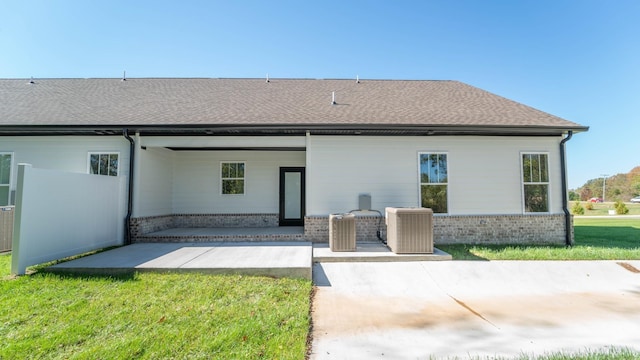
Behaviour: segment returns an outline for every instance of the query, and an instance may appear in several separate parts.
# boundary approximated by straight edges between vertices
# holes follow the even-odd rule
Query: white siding
[[[522,195],[521,152],[544,152],[549,154],[550,184],[550,213],[561,213],[562,194],[559,149],[560,137],[385,137],[307,136],[307,151],[196,151],[172,151],[159,147],[149,147],[145,150],[139,150],[135,216],[149,216],[173,213],[278,213],[279,168],[285,166],[306,166],[307,183],[306,214],[321,215],[352,210],[358,208],[358,193],[371,193],[373,208],[382,211],[388,206],[419,206],[418,152],[444,152],[448,154],[449,188],[449,213],[453,215],[510,214],[523,214]],[[14,152],[13,188],[17,174],[16,167],[18,163],[29,163],[38,168],[86,173],[88,152],[120,152],[119,176],[128,178],[129,142],[121,136],[103,137],[80,137],[48,136],[44,137],[0,137],[0,152]],[[246,161],[246,195],[220,195],[220,165],[221,161]]]
[[[537,137],[355,137],[311,136],[307,150],[307,214],[312,215],[323,215],[357,209],[359,193],[370,193],[372,197],[372,208],[382,211],[389,206],[403,207],[419,205],[418,152],[444,152],[448,154],[449,193],[449,213],[453,215],[504,214],[521,214],[523,210],[520,154],[524,151],[549,152],[550,182],[550,213],[561,213],[561,180],[559,156],[559,142],[562,138]]]
[[[139,167],[139,178],[136,183],[138,187],[136,191],[140,195],[137,197],[136,212],[135,216],[151,216],[172,214],[173,168],[174,154],[172,151],[162,148],[149,148],[138,152],[139,158],[137,162]]]
[[[303,167],[305,163],[305,152],[301,151],[175,151],[174,155],[173,178],[173,213],[279,213],[279,167]],[[245,176],[245,195],[222,195],[220,189],[220,161],[241,161],[246,163]]]
[[[119,152],[119,176],[128,178],[129,166],[129,142],[122,136],[46,136],[29,137],[11,136],[13,137],[0,137],[0,152],[14,152],[12,175],[12,190],[14,190],[17,178],[17,167],[19,163],[30,163],[34,168],[58,170],[67,172],[88,173],[88,152]]]

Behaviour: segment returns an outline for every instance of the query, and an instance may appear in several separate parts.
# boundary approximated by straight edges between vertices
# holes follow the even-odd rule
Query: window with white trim
[[[549,212],[549,184],[548,155],[545,153],[522,153],[522,173],[524,213]]]
[[[90,152],[88,159],[88,172],[91,174],[105,175],[112,176],[118,176],[119,170],[119,153],[115,152]]]
[[[11,204],[11,191],[10,187],[11,183],[11,176],[13,155],[12,153],[4,152],[0,152],[0,206],[5,206]]]
[[[221,194],[226,195],[241,195],[245,194],[245,162],[221,162]]]
[[[422,207],[431,208],[434,213],[448,213],[448,178],[447,153],[419,153],[420,193],[420,203]]]

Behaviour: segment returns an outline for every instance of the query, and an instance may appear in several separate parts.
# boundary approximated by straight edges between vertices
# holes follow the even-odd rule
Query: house
[[[572,224],[567,202],[565,143],[575,134],[588,128],[457,81],[266,79],[139,79],[6,79],[0,81],[0,206],[14,202],[18,163],[28,163],[38,168],[121,177],[127,185],[118,196],[124,205],[116,216],[128,225],[127,241],[144,241],[144,234],[172,227],[269,227],[302,226],[308,241],[328,241],[328,214],[358,210],[360,194],[371,196],[371,210],[384,211],[385,207],[431,207],[434,211],[434,238],[437,243],[572,243]],[[358,212],[358,240],[374,239],[380,222],[378,212]]]

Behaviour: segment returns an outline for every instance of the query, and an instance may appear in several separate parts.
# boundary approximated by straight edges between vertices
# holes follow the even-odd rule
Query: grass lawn
[[[593,203],[593,210],[587,210],[586,208],[587,202],[579,202],[585,209],[584,216],[609,216],[608,211],[616,209],[613,202],[597,203]],[[629,211],[628,215],[640,215],[640,203],[631,203],[627,202],[625,204]],[[569,204],[569,209],[571,209],[575,202],[571,201]]]
[[[575,245],[570,248],[563,246],[536,246],[514,245],[438,245],[440,249],[451,254],[455,260],[627,260],[640,259],[640,219],[619,217],[613,218],[599,218],[579,217],[574,219]]]
[[[224,276],[189,273],[177,274],[137,273],[119,276],[76,276],[53,274],[40,271],[30,275],[13,278],[9,277],[11,255],[0,255],[0,355],[0,359],[157,359],[161,358],[184,359],[304,359],[307,349],[307,338],[310,322],[309,308],[312,285],[309,280],[238,276]],[[441,249],[452,254],[455,260],[610,260],[640,259],[640,220],[628,218],[599,218],[575,217],[575,246],[571,248],[560,246],[521,246],[439,245]],[[601,349],[577,354],[551,354],[535,357],[524,355],[520,359],[636,359],[640,354],[626,349]]]
[[[241,276],[224,276],[188,273],[176,274],[138,273],[114,277],[100,276],[74,276],[37,272],[32,275],[10,278],[10,255],[0,255],[0,339],[0,359],[185,359],[252,359],[256,358],[281,359],[304,359],[309,325],[311,282],[307,280]]]
[[[470,360],[525,360],[631,360],[638,359],[639,354],[631,349],[615,347],[608,347],[598,350],[591,350],[587,349],[576,353],[566,353],[562,352],[550,353],[535,356],[526,354],[522,354],[517,357],[469,357]]]

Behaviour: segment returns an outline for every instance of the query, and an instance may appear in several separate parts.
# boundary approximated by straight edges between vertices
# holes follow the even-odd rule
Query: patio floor
[[[298,239],[303,233],[303,227],[275,227],[271,228],[177,228],[149,234],[151,240],[155,236],[155,241],[132,244],[48,267],[50,271],[101,274],[123,273],[136,271],[181,272],[195,271],[216,274],[226,273],[283,277],[298,277],[312,279],[312,262],[394,262],[451,260],[451,255],[436,249],[433,254],[395,254],[385,245],[379,242],[359,242],[355,252],[332,252],[328,243],[313,243]],[[233,241],[205,241],[211,237],[225,239],[232,236]],[[296,236],[296,240],[290,241],[280,240],[289,236]],[[265,241],[271,237],[280,241]]]
[[[246,243],[238,242],[228,243],[221,242],[217,243],[141,243],[125,246],[52,266],[48,268],[50,271],[59,272],[88,273],[97,274],[123,273],[136,271],[179,272],[195,271],[216,274],[236,274],[259,275],[279,277],[298,277],[311,279],[311,271],[312,245],[307,242],[254,242]]]

